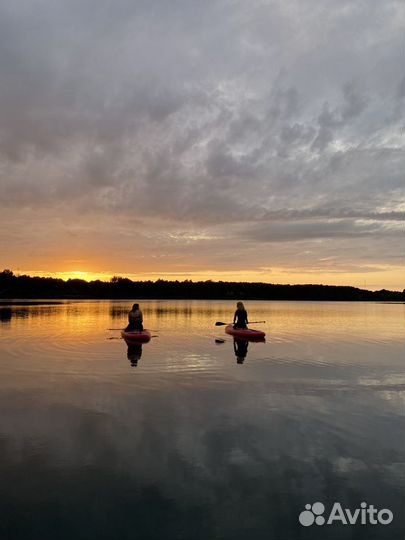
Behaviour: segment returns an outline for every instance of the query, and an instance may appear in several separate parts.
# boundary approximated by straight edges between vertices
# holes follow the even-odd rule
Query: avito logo
[[[306,527],[315,524],[320,526],[325,524],[329,525],[336,522],[339,522],[344,525],[353,525],[357,523],[364,524],[379,525],[386,525],[391,523],[393,519],[393,513],[388,509],[383,509],[379,510],[372,505],[368,505],[366,502],[362,502],[359,508],[354,509],[353,511],[347,508],[343,508],[339,502],[335,502],[328,516],[324,517],[325,509],[324,503],[319,502],[305,505],[305,510],[300,513],[299,518],[299,522]]]

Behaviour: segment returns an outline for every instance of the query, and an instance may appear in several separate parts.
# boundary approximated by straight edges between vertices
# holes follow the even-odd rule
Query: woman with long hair
[[[234,315],[233,326],[236,330],[238,328],[241,329],[246,329],[248,324],[248,315],[243,303],[241,301],[237,302],[237,308]]]
[[[140,332],[143,331],[143,315],[138,303],[134,303],[131,310],[128,314],[128,321],[129,323],[125,330],[126,331],[136,331]]]

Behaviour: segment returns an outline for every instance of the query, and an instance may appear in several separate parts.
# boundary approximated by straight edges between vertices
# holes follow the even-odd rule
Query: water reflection
[[[142,344],[140,343],[136,343],[132,344],[128,344],[127,353],[127,357],[130,362],[132,368],[133,367],[137,367],[138,363],[138,362],[141,358],[142,354]]]
[[[12,312],[11,308],[0,308],[0,321],[3,322],[7,322],[11,321],[12,316]]]
[[[248,347],[249,343],[248,340],[238,338],[234,338],[233,343],[234,350],[237,361],[237,364],[243,364],[246,358],[248,351]]]
[[[233,348],[237,363],[238,364],[243,364],[246,358],[248,353],[249,343],[266,343],[265,338],[257,339],[245,339],[238,337],[233,337],[232,344],[233,342]],[[214,341],[217,345],[221,345],[229,342],[229,339],[225,339],[220,337],[215,337]]]
[[[112,305],[109,310],[110,316],[113,319],[121,318],[126,316],[128,313],[128,307],[116,306]]]
[[[18,307],[14,308],[8,307],[2,307],[0,310],[0,321],[4,322],[8,322],[12,320],[12,318],[21,319],[27,319],[31,317],[44,317],[53,316],[61,312],[55,307]]]
[[[214,342],[215,320],[226,320],[233,308],[233,302],[141,301],[148,325],[160,337],[149,342],[145,357],[141,343],[126,345],[111,328],[123,327],[132,302],[112,302],[79,302],[52,307],[4,306],[0,328],[0,509],[0,537],[24,540],[78,538],[82,540],[118,538],[146,540],[243,538],[262,539],[355,538],[359,540],[403,538],[404,469],[404,306],[370,304],[250,302],[248,311],[271,322],[266,328],[272,346],[223,335]],[[393,510],[396,520],[387,528],[354,527],[300,528],[297,517],[308,502],[321,501],[327,506],[336,500],[353,509],[363,501]],[[128,376],[129,369],[138,365],[140,370]]]
[[[191,300],[186,300],[182,301],[176,300],[145,300],[139,300],[144,315],[153,316],[159,319],[168,319],[179,318],[186,319],[200,317],[207,319],[211,318],[214,320],[219,318],[226,319],[232,316],[234,310],[232,303],[225,307],[223,302],[219,301],[207,301],[207,302]],[[128,307],[132,301],[122,301],[118,302],[110,303],[109,313],[111,317],[115,319],[126,316],[128,312]],[[263,313],[263,309],[260,305],[255,308],[255,312],[259,317]]]

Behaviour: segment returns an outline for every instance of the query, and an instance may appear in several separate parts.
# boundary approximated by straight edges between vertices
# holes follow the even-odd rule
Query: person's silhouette
[[[248,340],[246,340],[238,338],[234,338],[234,343],[233,341],[235,355],[237,359],[237,363],[239,364],[243,364],[248,352]]]
[[[129,344],[128,347],[127,353],[127,357],[130,362],[132,367],[136,367],[140,358],[141,358],[142,354],[142,344],[140,343],[135,343],[133,344]]]

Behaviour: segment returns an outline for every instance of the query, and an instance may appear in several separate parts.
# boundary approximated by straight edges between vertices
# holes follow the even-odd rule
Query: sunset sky
[[[293,283],[347,284],[374,289],[401,289],[405,288],[404,258],[404,99],[405,93],[403,32],[405,16],[404,1],[376,0],[172,1],[98,0],[2,0],[0,6],[0,270],[7,267],[18,273],[109,279],[114,274],[133,278],[222,279]]]

